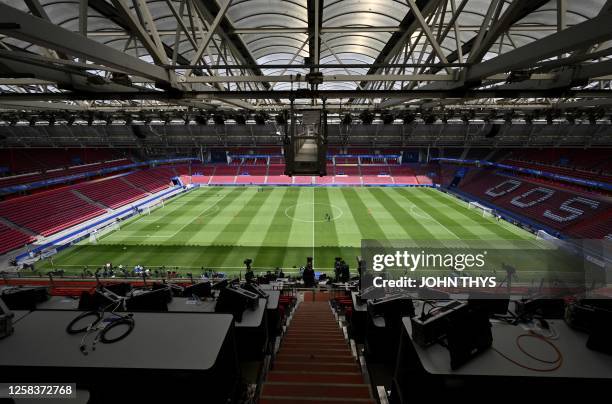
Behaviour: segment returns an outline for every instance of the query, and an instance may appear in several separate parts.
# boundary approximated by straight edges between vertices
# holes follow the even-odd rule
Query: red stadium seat
[[[478,171],[474,170],[471,181],[466,178],[460,185],[461,190],[480,199],[496,205],[501,208],[543,224],[559,231],[581,238],[601,238],[612,233],[609,214],[612,204],[595,194],[578,193],[563,189],[558,186],[546,186],[531,182],[521,177],[511,177],[497,174],[491,171],[485,170]]]

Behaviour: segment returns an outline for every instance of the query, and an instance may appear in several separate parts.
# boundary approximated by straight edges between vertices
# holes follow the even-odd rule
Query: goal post
[[[468,205],[468,209],[473,209],[477,210],[481,212],[483,217],[494,217],[494,210],[483,205],[477,202],[469,202]]]
[[[541,241],[546,241],[554,245],[559,246],[562,242],[558,237],[554,236],[547,232],[543,230],[538,230],[536,234],[536,240]]]
[[[160,199],[156,201],[155,201],[148,205],[147,206],[145,209],[146,214],[149,215],[150,215],[153,210],[157,210],[156,209],[165,207],[164,199]]]
[[[89,242],[92,244],[97,244],[98,240],[103,236],[111,232],[120,230],[120,226],[119,222],[115,221],[100,228],[93,230],[89,235]]]

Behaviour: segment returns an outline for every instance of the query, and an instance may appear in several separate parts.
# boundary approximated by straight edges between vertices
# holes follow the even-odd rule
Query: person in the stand
[[[343,260],[342,259],[341,266],[340,281],[343,282],[348,282],[350,278],[350,274],[349,265]]]
[[[285,278],[285,275],[282,269],[283,268],[278,267],[276,268],[277,278]]]
[[[245,280],[248,282],[252,282],[255,276],[253,270],[250,268],[248,268],[245,274]]]
[[[341,259],[337,258],[336,259],[334,266],[334,269],[335,281],[338,282],[340,281],[341,277],[342,268]]]
[[[315,285],[315,272],[312,267],[312,265],[308,264],[304,269],[302,277],[304,282],[304,286],[308,288],[316,286]]]

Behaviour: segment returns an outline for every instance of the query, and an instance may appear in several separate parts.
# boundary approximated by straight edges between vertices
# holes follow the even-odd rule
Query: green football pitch
[[[481,211],[468,208],[465,203],[437,190],[428,188],[364,187],[317,188],[309,187],[206,187],[196,189],[166,202],[164,206],[122,223],[119,229],[98,238],[97,245],[85,240],[43,263],[43,269],[60,268],[70,273],[80,273],[84,266],[95,269],[108,262],[130,268],[136,265],[151,267],[179,267],[181,271],[199,274],[202,268],[231,273],[243,272],[245,258],[251,258],[256,272],[281,267],[289,274],[304,265],[307,256],[313,256],[316,270],[330,272],[336,256],[342,257],[354,268],[362,239],[389,240],[518,240],[534,239],[533,235],[508,223],[483,216]]]

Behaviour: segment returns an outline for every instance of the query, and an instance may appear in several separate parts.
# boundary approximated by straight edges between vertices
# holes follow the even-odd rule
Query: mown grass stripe
[[[261,208],[272,194],[271,192],[254,192],[250,198],[244,203],[244,205],[226,225],[222,228],[217,236],[211,244],[214,245],[236,245],[242,234],[245,231],[256,216]]]
[[[438,228],[442,230],[439,234],[446,234],[443,236],[439,236],[433,237],[442,240],[446,240],[461,239],[461,237],[447,227],[443,221],[445,219],[441,218],[441,222],[435,214],[435,209],[433,209],[417,197],[418,193],[411,192],[412,190],[401,188],[393,188],[396,192],[408,200],[413,205],[417,207],[425,216],[425,218],[431,218],[430,223],[434,228]]]
[[[386,189],[377,189],[369,192],[378,200],[393,217],[399,226],[401,226],[409,239],[435,239],[436,237],[418,220],[404,209],[389,193]]]
[[[220,200],[217,205],[219,208],[215,210],[212,214],[193,219],[182,230],[179,234],[174,237],[177,241],[181,241],[186,244],[201,245],[205,245],[212,244],[214,238],[222,234],[224,227],[229,224],[228,218],[233,211],[242,209],[249,200],[249,193],[252,197],[256,192],[247,192],[244,188],[232,187],[231,191]],[[203,212],[208,213],[209,211]]]
[[[216,192],[212,189],[208,189],[201,191],[199,189],[169,202],[162,208],[158,208],[149,215],[147,215],[134,222],[129,229],[132,232],[147,232],[158,231],[162,232],[166,227],[170,227],[169,233],[176,231],[172,229],[174,219],[184,217],[186,212],[191,212],[190,206],[200,211],[202,210],[202,203],[204,199]],[[213,199],[213,204],[217,201]],[[182,210],[179,214],[175,214]]]
[[[268,194],[267,198],[259,206],[252,219],[249,224],[245,226],[240,237],[236,239],[236,244],[244,246],[253,246],[257,247],[268,242],[265,237],[261,237],[268,232],[267,231],[278,212],[277,210],[285,192],[282,188],[274,189],[265,189],[261,192]]]
[[[364,203],[358,192],[353,188],[341,188],[341,193],[350,209],[361,234],[361,238],[363,239],[386,240],[385,233],[374,218],[371,211]]]
[[[321,221],[315,223],[315,237],[314,241],[315,247],[319,250],[324,250],[319,247],[324,247],[326,256],[320,258],[318,265],[321,265],[321,260],[327,260],[329,255],[337,256],[341,256],[341,250],[339,242],[335,219],[328,221]],[[333,217],[344,213],[336,212],[330,199],[328,188],[320,188],[315,193],[315,217],[317,218],[324,217],[327,212]],[[329,205],[329,209],[325,208]],[[341,220],[341,216],[337,218]],[[323,219],[316,219],[319,220],[325,220]]]
[[[285,210],[297,203],[299,194],[295,188],[286,188],[279,188],[283,193],[269,226],[262,238],[262,244],[257,250],[253,256],[254,265],[257,266],[260,262],[264,263],[278,262],[277,266],[282,266],[286,249],[287,239],[294,221],[290,219],[284,214]],[[278,248],[273,248],[274,245]]]
[[[441,203],[466,219],[479,225],[483,228],[483,232],[488,233],[492,233],[496,235],[501,239],[507,240],[520,239],[528,239],[527,234],[522,234],[519,232],[513,232],[509,229],[505,227],[503,222],[498,222],[492,218],[487,218],[483,216],[481,211],[471,210],[463,206],[457,201],[450,200],[446,196],[438,191],[434,191],[430,195],[440,203]]]
[[[413,202],[417,200],[421,202],[421,206],[426,205],[432,208],[427,212],[438,221],[444,224],[444,226],[463,240],[479,240],[487,238],[487,230],[481,227],[479,228],[485,231],[485,234],[478,234],[469,229],[476,223],[469,220],[464,220],[461,222],[455,219],[456,216],[459,212],[454,208],[456,207],[448,206],[440,207],[439,201],[432,195],[427,195],[423,194],[415,195]]]

